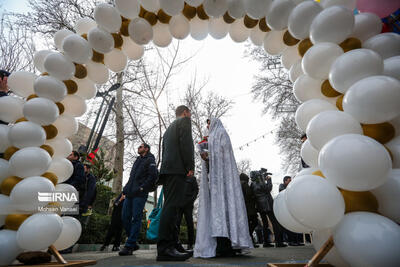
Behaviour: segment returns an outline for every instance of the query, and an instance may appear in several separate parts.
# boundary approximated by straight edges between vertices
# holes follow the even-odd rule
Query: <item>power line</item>
[[[246,147],[247,147],[251,146],[249,145],[255,143],[259,140],[261,139],[265,139],[266,136],[270,134],[273,134],[273,131],[269,131],[251,141],[248,142],[234,149],[235,150],[242,150]]]

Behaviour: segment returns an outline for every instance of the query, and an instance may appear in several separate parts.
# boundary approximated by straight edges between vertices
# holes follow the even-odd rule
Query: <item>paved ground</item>
[[[96,266],[105,266],[109,267],[124,266],[151,266],[155,267],[162,266],[166,266],[171,267],[176,266],[183,267],[196,266],[200,267],[223,266],[227,266],[231,267],[238,266],[266,266],[266,263],[306,263],[313,255],[315,253],[312,246],[308,246],[302,247],[272,248],[261,248],[253,249],[249,255],[226,258],[200,259],[192,258],[185,262],[159,262],[155,261],[156,254],[156,250],[138,250],[131,256],[121,257],[115,252],[81,252],[64,255],[66,260],[97,260],[98,262]]]

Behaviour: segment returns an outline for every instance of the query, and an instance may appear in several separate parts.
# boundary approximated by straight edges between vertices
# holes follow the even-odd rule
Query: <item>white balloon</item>
[[[298,177],[305,175],[312,175],[314,172],[319,170],[318,168],[314,168],[310,167],[308,168],[304,168],[295,175],[292,179],[292,180]]]
[[[196,7],[197,7],[203,3],[203,0],[185,0],[186,3],[191,6]]]
[[[328,102],[324,100],[318,99],[313,99],[305,102],[299,106],[296,112],[295,116],[295,120],[298,127],[304,132],[306,131],[308,124],[313,117],[319,113],[323,111],[332,110],[338,110],[335,106]]]
[[[62,231],[60,235],[53,245],[56,249],[61,250],[66,249],[72,246],[78,241],[82,231],[82,229],[81,225],[79,221],[73,217],[67,216],[63,216],[65,217],[61,217],[63,221],[63,226]]]
[[[286,203],[289,211],[294,218],[302,224],[313,229],[324,229],[333,227],[338,224],[343,217],[344,216],[345,206],[344,200],[339,190],[332,184],[322,177],[313,175],[303,175],[293,180],[286,189]],[[304,192],[308,192],[305,195]]]
[[[199,19],[197,16],[190,20],[190,34],[193,39],[198,40],[202,40],[206,38],[208,34],[208,24],[209,24],[207,20],[203,20]]]
[[[218,18],[210,18],[209,23],[209,34],[215,39],[220,39],[224,38],[227,34],[229,30],[230,24],[225,23],[225,22],[222,17]]]
[[[266,52],[270,55],[278,55],[282,53],[285,49],[287,47],[283,42],[283,36],[285,32],[286,31],[271,31],[266,34],[264,41],[264,48]]]
[[[362,135],[363,131],[361,126],[359,122],[350,115],[344,112],[338,111],[328,110],[320,113],[312,118],[307,127],[306,131],[308,139],[313,147],[317,149],[317,150],[321,150],[324,145],[331,140],[336,137],[345,134],[358,134]]]
[[[67,94],[67,89],[65,84],[59,80],[51,76],[40,76],[35,80],[34,87],[34,91],[37,96],[44,98],[46,98],[55,102],[58,102],[64,99],[64,98]]]
[[[122,16],[129,19],[133,19],[137,17],[138,17],[140,10],[140,6],[137,0],[115,0],[115,2],[116,8],[121,15]]]
[[[321,150],[319,156],[319,165],[322,172],[329,181],[341,188],[352,191],[367,191],[378,187],[386,182],[389,172],[392,167],[391,158],[385,147],[370,137],[356,134],[346,134],[337,137],[328,142]]]
[[[338,44],[331,43],[321,42],[323,43],[318,43],[314,45],[305,53],[303,57],[302,66],[304,73],[315,79],[327,79],[329,76],[329,72],[334,61],[340,56],[344,53],[342,48]]]
[[[65,109],[64,113],[67,114],[71,115],[75,117],[79,117],[83,115],[86,111],[87,110],[87,106],[85,101],[82,97],[75,95],[67,95],[61,103],[63,104]]]
[[[233,18],[238,19],[244,17],[246,13],[245,7],[244,5],[244,1],[240,0],[230,0],[228,4],[228,14]],[[266,15],[266,12],[265,13]]]
[[[384,64],[383,75],[390,76],[399,80],[400,80],[400,56],[394,56],[396,57],[391,57],[384,60]]]
[[[1,159],[0,160],[0,183],[1,185],[2,181],[10,176],[9,166],[9,162],[7,160]],[[1,130],[1,126],[0,128]]]
[[[175,38],[180,40],[184,39],[189,35],[190,31],[190,26],[189,21],[184,15],[180,14],[172,17],[169,23],[169,28],[171,35]]]
[[[235,20],[231,25],[229,30],[229,34],[231,38],[233,41],[238,43],[243,42],[247,40],[250,34],[250,29],[247,28],[244,24],[243,19],[237,19],[239,20]]]
[[[363,48],[365,48],[373,50],[376,52],[384,59],[400,55],[400,37],[398,34],[394,33],[381,33],[370,38],[363,43]]]
[[[118,32],[120,29],[122,21],[121,17],[116,8],[115,8],[111,5],[104,3],[103,3],[96,5],[96,6],[94,10],[94,17],[97,24],[102,28],[107,31],[111,33]]]
[[[33,94],[33,85],[36,78],[36,75],[32,73],[25,71],[18,71],[11,73],[12,74],[8,77],[7,84],[11,91],[16,94],[22,97],[27,97],[32,94]]]
[[[300,154],[302,159],[303,159],[306,164],[313,168],[318,168],[318,159],[319,151],[311,145],[310,141],[308,140],[306,140],[302,145]]]
[[[46,71],[44,67],[44,60],[47,55],[54,52],[55,51],[47,50],[42,50],[35,52],[33,59],[34,66],[42,73]]]
[[[104,66],[106,65],[99,63],[90,61],[86,64],[87,74],[88,78],[92,81],[97,84],[102,84],[106,83],[109,79],[109,71],[107,67]]]
[[[398,207],[398,203],[400,203],[400,169],[392,169],[388,176],[388,180],[381,186],[370,191],[375,195],[379,204],[378,210],[380,214],[400,224],[400,210]]]
[[[306,1],[301,3],[293,9],[289,16],[288,21],[288,29],[291,35],[299,40],[304,39],[309,37],[310,29],[311,24],[314,18],[322,11],[322,7],[319,3],[312,1]]]
[[[228,0],[204,0],[203,3],[204,10],[208,16],[216,18],[221,17],[227,11],[228,7]]]
[[[160,8],[159,0],[138,0],[140,5],[146,10],[154,13],[158,13],[157,12]]]
[[[122,48],[123,53],[130,59],[135,60],[139,60],[144,54],[144,47],[141,45],[139,45],[132,41],[131,38],[122,36],[123,40],[124,40]],[[169,32],[167,28],[163,28],[163,29],[168,31],[168,35],[170,36]],[[164,27],[168,27],[167,25]],[[172,41],[172,36],[171,39]]]
[[[153,31],[154,35],[152,40],[155,45],[159,47],[167,47],[172,41],[172,37],[170,31],[169,33],[169,28],[168,24],[164,24],[160,22],[153,26]],[[133,47],[134,54],[136,59],[140,59],[143,55],[144,54],[144,50],[142,46],[139,46],[135,44],[135,47]]]
[[[274,214],[279,223],[285,228],[291,231],[298,233],[306,233],[311,231],[311,229],[303,225],[293,218],[293,217],[288,210],[286,203],[286,190],[283,190],[278,194],[274,200],[273,204],[273,208]]]
[[[79,194],[76,188],[73,186],[69,184],[60,183],[56,185],[55,190],[57,192],[62,192],[62,193],[70,195],[70,196],[74,195],[76,200],[77,200],[78,200],[78,196]],[[59,201],[59,202],[62,207],[69,208],[73,207],[76,203],[76,201],[75,202],[71,196],[71,200],[72,201],[65,200],[67,201]]]
[[[4,97],[0,97],[0,120],[11,123],[23,117],[23,107],[25,103],[25,101],[24,100],[17,97],[11,96],[2,96]]]
[[[48,169],[49,172],[53,172],[57,177],[58,179],[58,183],[61,183],[69,179],[73,173],[73,166],[71,162],[67,159],[65,158],[56,157],[51,161],[51,165]],[[57,191],[57,186],[56,189]]]
[[[75,34],[67,36],[63,41],[62,46],[62,47],[65,54],[70,60],[76,63],[83,64],[90,60],[93,56],[93,52],[89,44],[85,39],[80,36],[76,34]]]
[[[272,0],[243,0],[243,4],[246,12],[248,15],[254,19],[260,19],[266,16],[271,6]]]
[[[303,74],[304,74],[302,68],[302,59],[299,59],[298,61],[293,64],[289,71],[289,78],[292,83],[294,83],[297,79],[297,78]]]
[[[41,250],[46,249],[56,241],[61,233],[62,229],[62,221],[61,217],[56,214],[46,213],[36,213],[29,217],[22,223],[17,232],[17,241],[19,246],[24,249],[32,251]]]
[[[390,122],[389,120],[390,124],[392,124],[395,129],[395,136],[396,136],[400,135],[400,116],[397,116],[397,117],[393,119]]]
[[[183,10],[184,6],[184,0],[159,0],[160,2],[160,8],[167,14],[171,16],[173,16],[177,15]]]
[[[33,122],[42,125],[49,125],[56,121],[59,115],[59,110],[57,106],[54,102],[50,100],[45,98],[38,97],[32,99],[28,101],[24,104],[23,111],[24,117]]]
[[[391,153],[393,157],[393,168],[400,168],[400,136],[398,136],[396,137],[384,145],[391,151]]]
[[[381,33],[382,27],[382,22],[380,18],[376,14],[370,13],[360,13],[355,15],[355,21],[354,30],[351,36],[357,38],[362,42],[363,42],[372,37],[380,33]]]
[[[400,115],[400,81],[394,78],[386,76],[372,76],[361,80],[352,85],[345,95],[343,102],[343,108],[345,112],[350,114],[362,123],[372,124],[385,122],[393,119]]]
[[[52,147],[54,151],[54,153],[53,157],[57,157],[66,158],[72,152],[73,148],[71,143],[68,139],[61,137],[62,138],[58,137],[46,141],[46,144]]]
[[[74,31],[75,30],[77,34],[82,35],[82,34],[86,34],[92,29],[97,27],[97,23],[92,19],[88,17],[84,17],[86,18],[82,18],[77,21],[74,27]]]
[[[262,46],[263,44],[264,39],[267,33],[260,30],[261,29],[257,26],[252,29],[251,28],[250,35],[250,39],[254,45],[258,46]]]
[[[58,31],[57,31],[54,36],[54,41],[56,48],[60,51],[62,51],[62,43],[65,37],[66,37],[70,35],[75,34],[73,32],[67,29],[62,29]]]
[[[66,114],[61,114],[58,118],[54,123],[53,125],[58,129],[58,133],[57,137],[68,137],[73,135],[77,133],[78,129],[78,123],[74,117],[70,115]]]
[[[298,50],[298,45],[294,45],[296,46],[289,46],[283,51],[281,59],[282,65],[283,65],[285,69],[289,70],[292,66],[294,64],[299,60],[300,60],[303,58],[299,55]]]
[[[351,10],[352,12],[356,7],[356,0],[322,0],[321,3],[324,9],[328,8],[332,6],[343,6]]]
[[[104,55],[104,63],[107,68],[116,73],[121,72],[126,68],[127,64],[127,56],[119,49],[113,49],[112,51]]]
[[[136,44],[140,45],[144,45],[149,43],[153,38],[153,31],[152,27],[148,21],[142,18],[135,18],[129,23],[128,30],[130,37]]]
[[[378,54],[371,50],[367,49],[357,49],[348,52],[338,57],[331,66],[331,70],[329,74],[329,79],[330,83],[335,90],[339,92],[344,93],[356,82],[364,78],[374,75],[380,75],[383,71],[383,63],[382,59]]]
[[[47,72],[52,76],[58,79],[63,80],[67,80],[74,76],[75,72],[75,67],[73,63],[61,53],[50,53],[50,54],[46,56],[44,62],[44,66]]]
[[[8,134],[9,138],[8,138],[12,145],[18,148],[31,147],[38,147],[44,144],[46,138],[46,134],[43,128],[39,125],[35,123],[27,121],[23,121],[25,122],[20,122],[16,124],[11,127]]]
[[[321,42],[327,42],[340,43],[350,36],[353,31],[354,23],[354,18],[353,11],[346,8],[342,6],[333,6],[325,9],[316,16],[312,22],[310,28],[310,37],[311,41],[315,44]]]
[[[94,83],[89,79],[88,78],[80,79],[73,78],[73,80],[77,83],[78,87],[78,91],[75,93],[76,95],[81,97],[86,100],[96,97],[97,89]]]
[[[306,74],[301,74],[296,80],[293,86],[293,91],[295,96],[298,101],[303,102],[313,99],[325,99],[326,97],[322,94],[321,90],[321,86],[323,82],[323,80],[319,80],[311,78],[311,77]]]
[[[321,230],[313,231],[312,236],[312,243],[315,250],[315,251],[319,251],[319,250],[323,245],[333,234],[333,230],[331,229],[325,229]],[[334,266],[345,267],[350,267],[350,265],[346,262],[344,260],[339,253],[336,248],[336,245],[329,250],[329,251],[324,258],[326,261]]]
[[[37,176],[41,175],[46,172],[49,167],[51,162],[51,158],[47,151],[37,147],[26,147],[28,148],[23,148],[19,150],[13,154],[9,161],[9,170],[12,175],[24,178],[33,176]]]
[[[92,29],[88,32],[87,38],[90,45],[96,52],[102,53],[104,54],[110,52],[114,47],[114,40],[113,36],[109,33],[97,27]]]
[[[9,230],[3,229],[5,230],[0,230],[0,266],[6,266],[11,265],[16,258],[23,250],[18,246],[16,236],[17,238],[17,232],[15,231]]]
[[[400,232],[400,226],[387,218],[374,213],[364,212],[353,212],[346,215],[334,231],[334,242],[337,249],[346,262],[355,267],[368,266],[382,266],[393,267],[398,266],[400,259]]]
[[[295,4],[291,1],[293,0],[276,0],[274,1],[273,1],[270,7],[267,15],[266,18],[268,26],[273,30],[277,30],[278,31],[286,29],[288,25],[288,19],[291,12],[295,7]]]
[[[0,124],[0,141],[1,139],[0,146],[0,153],[3,153],[7,148],[11,146],[10,140],[8,139],[8,135],[10,128],[8,125]]]

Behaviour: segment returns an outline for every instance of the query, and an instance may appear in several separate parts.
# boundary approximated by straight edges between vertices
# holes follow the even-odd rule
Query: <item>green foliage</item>
[[[107,161],[105,159],[105,154],[104,152],[101,148],[96,154],[94,159],[93,160],[91,172],[97,177],[97,183],[101,184],[105,184],[107,182],[111,181],[115,176],[115,174],[113,170],[106,166]]]
[[[111,217],[112,216],[106,215],[101,214],[94,212],[93,213],[88,220],[87,226],[82,223],[82,234],[78,242],[78,243],[85,244],[101,244],[104,242],[107,232]]]
[[[102,184],[98,184],[96,185],[97,191],[96,199],[93,206],[93,211],[103,215],[107,215],[109,210],[109,204],[112,199],[116,196],[112,191],[112,189],[108,186]]]

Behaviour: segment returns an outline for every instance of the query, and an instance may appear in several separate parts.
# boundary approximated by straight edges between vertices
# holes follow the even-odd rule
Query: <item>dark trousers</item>
[[[249,232],[250,236],[253,241],[254,244],[253,236],[253,233],[256,227],[257,227],[258,221],[257,215],[248,215],[248,220]]]
[[[104,242],[104,246],[108,246],[111,242],[111,239],[114,238],[114,247],[119,247],[121,242],[122,230],[123,226],[122,219],[122,209],[123,203],[121,203],[120,206],[114,206],[113,213],[112,211],[111,223],[108,229],[108,231]]]
[[[183,206],[185,207],[178,208],[177,224],[178,232],[178,237],[180,232],[180,227],[183,215],[184,217],[185,215],[185,220],[187,225],[188,235],[188,245],[193,245],[194,243],[194,232],[193,213],[193,203],[190,203],[190,204]]]
[[[268,224],[267,215],[271,223],[273,228],[275,239],[275,243],[282,243],[283,241],[283,235],[280,224],[278,222],[272,210],[267,212],[261,212],[260,214],[263,224],[264,238],[264,242],[265,244],[267,239],[268,233]]]
[[[164,252],[166,248],[175,247],[178,243],[178,229],[176,224],[177,220],[178,213],[178,209],[182,207],[183,199],[184,201],[185,181],[185,175],[165,175],[163,177],[164,203],[160,219],[158,238],[157,246],[157,250],[159,254]]]
[[[124,201],[122,213],[122,218],[125,230],[128,237],[125,246],[130,247],[135,247],[137,244],[137,240],[140,233],[142,222],[143,211],[147,198],[148,197],[135,197],[131,198],[127,196]]]

